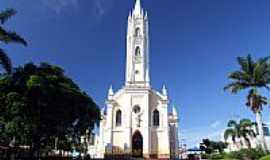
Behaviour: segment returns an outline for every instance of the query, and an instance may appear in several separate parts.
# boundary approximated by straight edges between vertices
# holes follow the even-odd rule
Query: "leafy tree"
[[[258,126],[259,135],[261,143],[263,150],[267,150],[267,148],[264,136],[263,129],[262,120],[262,116],[261,114],[263,105],[267,104],[266,99],[266,98],[262,96],[258,93],[258,89],[261,88],[265,88],[269,90],[269,87],[267,86],[270,82],[270,66],[268,62],[269,58],[270,57],[261,58],[256,61],[252,59],[253,58],[249,55],[246,57],[238,57],[237,59],[238,63],[240,66],[240,70],[235,71],[229,74],[229,79],[233,80],[232,81],[231,83],[227,85],[224,89],[229,91],[234,94],[235,94],[242,90],[249,89],[249,93],[247,97],[247,101],[246,105],[255,113],[256,117],[256,122]]]
[[[210,139],[203,139],[201,144],[200,145],[200,149],[204,151],[206,152],[204,153],[210,154],[215,153],[213,152],[218,151],[220,154],[224,152],[224,150],[227,146],[227,144],[223,142],[219,141],[218,142],[209,140]]]
[[[211,154],[214,150],[214,149],[212,145],[211,146],[211,141],[208,139],[203,139],[201,144],[200,145],[200,149],[204,151],[206,152],[204,153]]]
[[[15,32],[5,30],[3,26],[6,22],[9,19],[16,14],[16,11],[12,9],[7,9],[1,12],[0,13],[0,42],[7,44],[10,43],[17,43],[22,44],[25,46],[27,46],[27,42],[20,36]],[[0,48],[0,63],[7,73],[10,74],[12,71],[12,64],[10,59],[7,54],[4,50]]]
[[[4,104],[0,106],[0,144],[9,145],[12,141],[14,145],[26,145],[31,147],[32,153],[40,153],[45,147],[48,150],[54,149],[56,140],[57,138],[57,145],[64,150],[70,150],[71,146],[74,142],[78,142],[81,135],[85,134],[86,130],[92,130],[94,125],[98,123],[100,119],[99,108],[91,98],[84,92],[69,78],[65,75],[62,68],[45,63],[41,63],[40,65],[29,63],[15,69],[14,73],[0,76],[0,104]]]
[[[231,138],[234,144],[236,144],[236,139],[239,139],[240,141],[241,147],[243,147],[243,143],[241,139],[242,137],[250,150],[251,146],[251,143],[249,138],[252,137],[256,137],[256,135],[253,129],[253,125],[254,127],[256,123],[255,123],[248,119],[242,119],[238,124],[236,121],[232,120],[229,121],[227,126],[228,126],[224,133],[224,139],[227,141],[229,137]]]

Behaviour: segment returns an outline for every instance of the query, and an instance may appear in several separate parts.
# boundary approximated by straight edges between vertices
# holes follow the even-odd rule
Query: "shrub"
[[[209,159],[211,157],[207,154],[201,154],[201,158],[204,159]]]
[[[235,151],[230,153],[226,156],[225,157],[229,159],[231,158],[232,159],[236,159],[243,160],[248,159],[253,160],[257,160],[266,155],[265,154],[261,149],[243,149],[239,151]]]
[[[225,155],[223,154],[213,154],[213,156],[212,154],[210,159],[215,160],[224,159]]]

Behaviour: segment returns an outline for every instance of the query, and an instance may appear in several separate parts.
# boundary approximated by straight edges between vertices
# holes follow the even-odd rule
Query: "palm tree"
[[[227,125],[229,128],[225,130],[224,134],[224,138],[226,142],[230,136],[231,138],[233,143],[239,148],[240,148],[236,141],[237,138],[240,139],[240,131],[238,125],[236,121],[231,120],[227,123],[229,124]]]
[[[0,42],[7,44],[10,43],[17,43],[22,44],[25,46],[27,46],[27,42],[15,32],[5,30],[3,27],[3,26],[7,20],[16,14],[16,11],[12,9],[7,9],[5,10],[0,12]],[[0,48],[0,64],[9,75],[12,71],[12,64],[10,59],[7,54],[4,50]]]
[[[263,131],[262,119],[262,115],[261,114],[263,105],[267,104],[266,99],[266,98],[262,96],[258,93],[258,89],[261,88],[265,88],[269,90],[270,88],[267,86],[270,82],[270,66],[268,62],[268,61],[270,57],[261,58],[256,61],[253,60],[249,54],[247,57],[238,57],[237,60],[241,68],[237,71],[235,71],[229,74],[229,79],[233,80],[232,81],[231,83],[227,85],[224,89],[229,91],[234,94],[235,94],[242,90],[249,89],[249,93],[247,97],[247,101],[246,105],[254,112],[256,116],[256,120],[258,128],[259,134],[259,138],[261,142],[261,145],[262,149],[266,151],[267,149]]]
[[[240,131],[242,137],[244,138],[245,142],[250,150],[251,146],[250,138],[255,138],[256,136],[256,134],[254,130],[254,126],[256,126],[256,123],[255,123],[248,119],[244,119],[240,120],[240,129],[241,133]]]
[[[234,144],[236,144],[238,147],[238,148],[243,147],[243,145],[242,138],[243,138],[246,144],[249,149],[251,148],[251,144],[250,139],[251,138],[257,137],[256,136],[255,132],[252,127],[257,123],[253,123],[251,120],[247,119],[242,119],[238,124],[236,121],[232,120],[229,121],[227,127],[228,125],[228,129],[225,130],[224,135],[224,139],[227,141],[228,138],[231,137]],[[240,147],[238,145],[236,142],[236,138],[238,138],[240,141]]]

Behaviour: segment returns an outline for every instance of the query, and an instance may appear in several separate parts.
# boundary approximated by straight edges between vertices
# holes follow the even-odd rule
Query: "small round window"
[[[139,70],[137,70],[136,69],[135,74],[139,74]]]
[[[139,108],[141,107],[137,105],[133,107],[133,112],[137,114],[138,113],[139,113],[141,109]]]

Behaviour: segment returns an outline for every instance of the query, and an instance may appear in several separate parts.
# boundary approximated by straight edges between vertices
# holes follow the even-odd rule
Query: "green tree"
[[[205,151],[206,154],[211,154],[215,152],[216,151],[218,151],[221,155],[224,151],[224,150],[227,146],[227,144],[223,142],[219,141],[212,141],[208,139],[203,139],[201,144],[200,145],[200,149],[204,151]]]
[[[21,67],[16,68],[11,75],[4,75],[0,76],[0,104],[4,104],[0,106],[0,143],[7,145],[13,142],[16,147],[16,145],[26,145],[31,147],[32,153],[36,155],[41,152],[45,152],[54,149],[56,140],[60,149],[66,150],[70,150],[72,146],[75,142],[79,143],[80,136],[85,134],[86,130],[92,130],[94,125],[98,123],[100,119],[99,108],[91,98],[84,92],[69,78],[65,75],[63,70],[59,67],[43,63],[39,65],[29,63]],[[16,139],[15,144],[14,139]]]
[[[7,9],[5,10],[0,12],[0,42],[7,44],[10,43],[17,43],[22,44],[25,46],[27,46],[27,42],[20,36],[15,32],[11,31],[7,31],[3,26],[7,20],[16,14],[16,11],[12,9]],[[1,48],[0,49],[0,63],[7,73],[10,74],[12,71],[12,64],[10,59],[5,51]]]
[[[251,143],[249,138],[252,137],[256,137],[255,131],[253,130],[253,126],[255,126],[255,123],[248,119],[243,119],[238,123],[234,120],[230,120],[228,123],[228,128],[225,130],[224,135],[224,139],[227,141],[229,137],[231,138],[234,144],[238,144],[236,143],[236,139],[239,139],[240,141],[241,146],[239,147],[238,145],[238,149],[239,148],[243,147],[243,143],[241,139],[242,137],[250,150],[251,146]]]
[[[209,139],[203,139],[201,144],[200,145],[200,149],[204,151],[206,152],[204,153],[210,154],[214,152],[214,149],[212,143]]]
[[[246,105],[255,113],[256,117],[256,122],[258,126],[259,136],[259,138],[261,142],[261,146],[266,152],[267,148],[264,136],[262,123],[262,116],[261,114],[263,105],[267,104],[266,99],[266,98],[262,96],[258,93],[258,89],[261,88],[265,88],[269,90],[269,87],[267,86],[270,82],[270,66],[268,62],[269,58],[270,57],[261,58],[256,61],[252,59],[253,58],[249,55],[246,57],[238,57],[237,59],[238,63],[240,66],[240,70],[235,71],[229,74],[229,78],[232,82],[229,84],[223,89],[228,90],[232,93],[235,94],[242,90],[249,89],[249,93],[247,97],[247,101]]]

